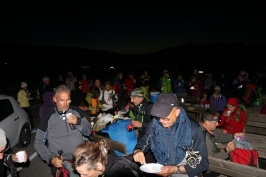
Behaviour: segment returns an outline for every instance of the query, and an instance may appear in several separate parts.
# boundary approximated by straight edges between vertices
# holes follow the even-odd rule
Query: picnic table
[[[202,116],[204,112],[207,108],[205,107],[201,107],[201,106],[197,104],[187,103],[179,103],[179,104],[183,109],[184,107],[184,109],[190,118],[194,119],[195,121],[199,123]],[[216,109],[216,107],[215,106],[211,106],[208,108]]]

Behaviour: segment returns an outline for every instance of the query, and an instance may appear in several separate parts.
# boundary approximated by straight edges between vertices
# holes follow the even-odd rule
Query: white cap
[[[0,127],[0,147],[2,147],[6,146],[7,143],[5,133]]]
[[[21,82],[21,88],[25,87],[26,85],[27,87],[27,83],[25,82]]]

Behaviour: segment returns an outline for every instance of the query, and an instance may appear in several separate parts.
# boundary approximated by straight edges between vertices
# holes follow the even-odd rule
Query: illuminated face
[[[227,104],[227,107],[229,111],[234,112],[236,108],[234,105]]]
[[[48,78],[44,80],[44,83],[48,85],[49,85],[50,81],[50,79]]]
[[[131,95],[130,99],[131,97],[131,102],[136,106],[141,105],[139,104],[143,101],[143,97],[132,97]]]
[[[88,170],[86,164],[84,164],[80,166],[76,167],[76,169],[80,175],[80,177],[97,177],[102,174],[103,174],[105,167],[100,163],[98,163],[98,165],[97,169],[94,169]]]
[[[66,92],[60,92],[56,94],[54,98],[53,96],[53,101],[54,101],[56,105],[58,110],[61,111],[67,111],[71,102],[70,93]]]
[[[162,125],[163,127],[168,128],[166,127],[171,127],[174,123],[175,121],[176,123],[176,120],[180,113],[180,109],[176,108],[173,108],[169,115],[167,117],[161,118],[157,118]]]

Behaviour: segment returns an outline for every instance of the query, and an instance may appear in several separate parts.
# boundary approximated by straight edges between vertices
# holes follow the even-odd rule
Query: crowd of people
[[[214,79],[211,72],[203,79],[196,68],[188,81],[185,81],[182,74],[178,72],[177,79],[172,78],[168,70],[163,70],[163,76],[159,78],[156,86],[151,85],[151,79],[147,71],[143,71],[138,79],[130,71],[124,80],[122,72],[118,72],[113,79],[102,82],[100,78],[90,81],[84,73],[80,79],[74,76],[72,72],[68,72],[68,76],[65,80],[61,74],[51,85],[49,76],[44,76],[39,88],[39,92],[42,104],[40,111],[40,124],[37,126],[33,124],[32,117],[29,107],[29,101],[30,95],[27,91],[27,83],[23,81],[21,85],[21,89],[18,93],[18,101],[20,105],[28,114],[31,121],[32,133],[36,132],[34,147],[39,155],[51,168],[51,174],[55,176],[66,175],[95,176],[104,175],[105,177],[112,176],[155,176],[148,173],[139,171],[139,166],[148,163],[158,163],[163,165],[160,172],[156,172],[156,176],[202,176],[208,169],[208,155],[224,159],[229,157],[229,153],[235,150],[233,139],[240,136],[245,137],[244,130],[246,119],[246,111],[239,105],[252,106],[252,103],[248,103],[239,92],[248,83],[254,83],[259,88],[259,84],[249,80],[248,73],[240,71],[239,75],[232,83],[237,89],[234,96],[229,94],[229,84],[223,73],[218,81]],[[104,140],[97,142],[91,142],[90,137],[93,131],[90,117],[97,117],[100,113],[115,115],[117,110],[127,109],[126,116],[131,119],[125,124],[132,126],[131,132],[125,127],[120,130],[117,120],[110,125],[114,131],[110,128],[98,133],[107,133],[111,139],[115,133],[117,140],[123,142],[123,138],[135,138],[134,143],[128,144],[128,154],[113,156],[109,154],[110,145]],[[206,109],[199,123],[189,118],[177,99],[177,94],[195,96],[195,104],[213,104],[217,109]],[[1,155],[5,153],[6,145],[4,133],[2,133],[0,139]],[[150,102],[149,91],[157,91],[161,92],[155,102]],[[224,150],[217,147],[216,142],[229,142]],[[13,156],[12,161],[16,162],[17,157]]]

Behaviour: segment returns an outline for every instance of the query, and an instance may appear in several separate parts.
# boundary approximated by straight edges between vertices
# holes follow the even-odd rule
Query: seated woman
[[[225,108],[221,116],[221,121],[219,124],[219,126],[221,126],[223,130],[221,131],[225,134],[232,134],[242,132],[244,132],[244,130],[246,123],[246,112],[239,106],[238,99],[236,98],[232,98],[232,97],[228,99],[227,104],[227,108]]]
[[[107,141],[107,139],[103,139],[97,142],[91,142],[89,141],[85,143],[78,146],[75,150],[73,154],[73,166],[81,176],[96,177],[100,176],[109,177],[141,177],[142,175],[137,164],[131,161],[125,157],[115,157],[111,155],[108,155],[108,151],[111,145]]]

